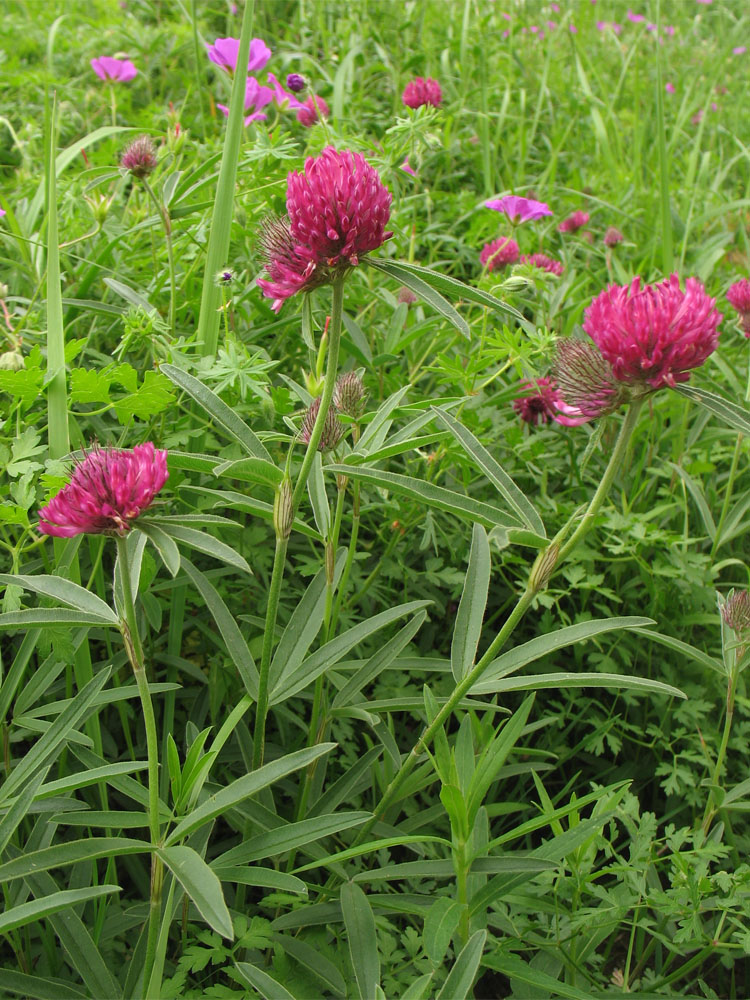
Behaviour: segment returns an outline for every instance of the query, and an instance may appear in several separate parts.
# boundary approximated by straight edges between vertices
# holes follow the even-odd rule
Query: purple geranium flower
[[[99,78],[106,81],[114,81],[125,82],[134,78],[138,72],[134,64],[129,60],[106,56],[102,56],[91,60],[91,66]]]
[[[267,76],[268,82],[273,91],[273,96],[278,106],[282,109],[286,108],[297,109],[304,107],[304,104],[292,93],[285,90],[274,74],[269,72]]]
[[[494,210],[504,213],[512,224],[539,219],[545,216],[551,216],[553,213],[547,204],[537,201],[518,196],[509,195],[498,199],[485,202],[485,206]]]
[[[239,39],[229,37],[216,39],[213,45],[207,46],[209,59],[216,64],[230,73],[235,73],[239,51]],[[248,67],[248,73],[253,73],[263,69],[271,57],[271,51],[263,40],[256,38],[252,38],[250,45]]]

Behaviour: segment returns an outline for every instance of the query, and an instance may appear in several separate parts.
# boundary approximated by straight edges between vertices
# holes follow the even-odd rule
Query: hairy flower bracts
[[[536,253],[529,255],[522,255],[519,263],[531,265],[539,269],[558,276],[562,275],[564,271],[563,263],[553,259],[541,253]]]
[[[720,606],[721,614],[726,625],[734,631],[738,637],[747,638],[750,631],[750,590],[736,591],[732,590]]]
[[[139,179],[143,179],[151,174],[157,165],[156,149],[152,139],[147,134],[137,138],[126,147],[121,158],[121,166],[135,177]]]
[[[336,407],[331,405],[326,414],[321,437],[318,444],[318,450],[324,452],[334,449],[344,436],[346,429],[339,419]],[[321,404],[321,397],[316,397],[305,413],[303,418],[299,436],[300,441],[305,444],[309,444]]]
[[[566,405],[573,408],[589,421],[615,411],[627,398],[627,388],[616,381],[610,365],[602,356],[594,345],[573,338],[557,341],[555,364],[553,369],[560,397]]]
[[[259,279],[258,283],[266,296],[274,299],[273,310],[278,311],[286,298],[298,292],[331,282],[359,263],[362,256],[381,246],[393,233],[384,230],[390,215],[391,195],[375,170],[362,155],[348,151],[339,152],[328,146],[319,156],[307,158],[303,172],[290,172],[287,181],[287,208],[289,221],[275,220],[265,225],[260,240],[270,280]]]
[[[71,480],[39,513],[39,529],[41,533],[58,537],[71,537],[82,533],[124,535],[133,527],[133,522],[148,509],[168,478],[166,451],[157,449],[149,442],[128,450],[103,449],[96,446],[74,470]]]
[[[694,278],[686,279],[685,290],[681,290],[678,276],[674,274],[659,284],[642,286],[638,276],[627,286],[611,286],[595,298],[585,313],[583,327],[612,367],[615,378],[621,382],[656,389],[689,380],[689,371],[702,365],[718,345],[718,325],[723,316],[715,310],[715,301],[707,295],[701,282]]]
[[[356,372],[348,372],[338,377],[334,389],[333,402],[337,411],[358,420],[363,414],[366,406],[367,393],[360,377]]]
[[[731,285],[727,292],[726,296],[731,305],[738,313],[743,333],[746,338],[750,338],[750,280],[746,279],[741,279]]]

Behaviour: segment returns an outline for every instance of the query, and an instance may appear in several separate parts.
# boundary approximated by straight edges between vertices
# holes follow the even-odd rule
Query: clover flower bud
[[[355,419],[359,419],[365,411],[367,394],[361,379],[356,372],[350,372],[339,376],[334,389],[333,402],[337,410]]]
[[[128,171],[135,177],[139,179],[145,178],[151,174],[157,165],[156,148],[150,136],[143,135],[134,140],[124,151],[121,158],[121,166]]]
[[[291,533],[294,517],[294,508],[292,502],[292,490],[290,476],[285,476],[277,489],[274,500],[273,521],[276,537],[280,539],[287,539]]]
[[[331,405],[326,414],[322,433],[318,445],[318,451],[325,452],[331,450],[336,447],[344,435],[346,429],[339,419],[335,407]],[[300,439],[305,445],[310,442],[320,407],[321,397],[316,397],[304,415],[300,432]]]
[[[738,591],[732,590],[725,601],[720,604],[721,615],[725,623],[739,636],[746,634],[750,629],[750,590]]]
[[[626,399],[626,390],[615,378],[611,367],[595,346],[574,338],[558,340],[554,370],[558,389],[564,403],[575,408],[588,419],[594,419],[615,411]]]

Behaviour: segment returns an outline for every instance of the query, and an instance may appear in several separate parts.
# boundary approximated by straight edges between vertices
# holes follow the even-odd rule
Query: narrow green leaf
[[[157,853],[183,887],[208,925],[223,937],[232,941],[234,937],[232,922],[228,911],[219,879],[199,854],[191,848],[184,846],[170,846],[158,849]]]
[[[411,983],[402,995],[401,1000],[427,1000],[429,993],[429,988],[432,983],[433,977],[433,973],[425,973]]]
[[[451,433],[508,503],[519,518],[526,524],[529,529],[542,537],[546,536],[545,528],[540,516],[526,496],[488,451],[471,432],[443,409],[432,407],[433,411],[439,420]]]
[[[305,969],[324,983],[337,995],[343,998],[346,994],[346,984],[338,968],[321,953],[320,949],[313,947],[297,937],[278,933],[273,933],[274,942],[280,944],[285,954],[290,956],[302,965]]]
[[[345,465],[334,465],[327,466],[328,471],[342,474],[396,494],[405,496],[427,505],[482,524],[489,528],[498,525],[509,527],[517,526],[508,520],[509,515],[495,507],[454,492],[448,489],[414,478],[381,470]]]
[[[16,829],[28,811],[32,803],[35,799],[38,791],[47,773],[47,769],[42,769],[37,774],[33,775],[16,799],[10,805],[7,811],[0,821],[0,855],[2,854]]]
[[[87,1000],[89,994],[81,991],[60,980],[54,979],[44,979],[18,972],[0,969],[0,992],[4,996],[15,994],[28,1000]]]
[[[252,574],[252,570],[242,555],[237,552],[233,548],[210,535],[196,529],[170,524],[166,525],[153,518],[151,523],[166,529],[173,539],[188,545],[192,548],[209,555],[247,573]]]
[[[189,485],[182,488],[214,500],[214,507],[225,507],[250,513],[272,523],[273,517],[273,505],[238,492],[213,490],[209,488]],[[297,531],[317,541],[322,541],[321,537],[317,531],[298,517],[295,517],[292,527]]]
[[[474,663],[481,633],[488,593],[491,571],[490,549],[485,529],[479,524],[475,523],[473,528],[472,541],[467,572],[455,622],[451,648],[451,665],[454,678],[458,683],[468,674]]]
[[[330,538],[331,518],[330,507],[326,491],[322,463],[322,456],[319,451],[315,453],[307,484],[307,488],[313,511],[316,526],[322,537],[327,540]]]
[[[334,743],[325,743],[297,751],[263,766],[255,771],[236,780],[211,796],[178,823],[168,838],[167,845],[171,846],[207,822],[215,818],[240,802],[296,770],[307,766],[315,760],[331,751],[337,745]]]
[[[707,534],[712,542],[714,541],[716,533],[716,525],[702,489],[696,481],[680,466],[672,462],[665,463],[682,479],[695,502],[701,516]]]
[[[0,881],[8,881],[41,871],[104,857],[149,852],[150,846],[146,841],[115,837],[107,838],[88,837],[84,839],[58,844],[21,855],[0,865]]]
[[[342,912],[348,940],[348,946],[357,984],[360,1000],[373,1000],[380,978],[380,966],[374,915],[364,892],[360,887],[352,883],[345,883],[341,888],[340,896]]]
[[[104,885],[85,888],[60,891],[44,897],[5,910],[0,916],[0,933],[6,933],[16,928],[39,920],[50,915],[80,904],[121,890],[119,886],[111,885]]]
[[[424,950],[433,965],[438,966],[442,963],[451,940],[458,926],[463,908],[457,901],[447,897],[439,897],[432,905],[425,918],[424,925],[423,942]]]
[[[4,801],[18,790],[35,772],[39,768],[49,761],[75,728],[108,680],[112,669],[107,667],[86,684],[44,734],[16,766],[0,790],[0,801]]]
[[[58,626],[88,626],[111,627],[115,625],[111,618],[80,611],[54,608],[48,609],[37,608],[29,610],[0,614],[0,629],[26,629],[37,626],[43,627]]]
[[[169,364],[160,365],[160,371],[195,400],[208,415],[232,437],[240,443],[248,455],[262,459],[273,465],[271,456],[251,429],[236,415],[235,411],[195,377]]]
[[[212,867],[220,881],[235,884],[245,884],[262,888],[269,888],[277,891],[294,893],[304,896],[308,895],[307,885],[299,878],[276,870],[253,865],[242,866]]]
[[[275,489],[281,482],[284,476],[283,471],[271,462],[257,457],[223,462],[215,466],[213,471],[215,475],[260,484]]]
[[[421,276],[415,273],[400,262],[368,257],[365,261],[371,266],[395,279],[410,289],[432,308],[446,319],[468,340],[472,337],[467,323],[454,308],[433,286]]]
[[[395,392],[384,401],[370,419],[359,440],[353,449],[353,454],[367,455],[370,451],[379,446],[392,423],[391,414],[399,406],[412,386],[406,385]]]
[[[649,628],[634,627],[633,631],[644,637],[675,650],[688,661],[692,661],[726,677],[726,672],[722,662],[716,658],[711,656],[704,651],[692,645],[670,636],[656,632]]]
[[[212,869],[251,863],[258,860],[276,857],[321,839],[362,824],[372,817],[368,812],[358,811],[318,816],[278,827],[251,837],[218,857],[211,864]]]
[[[517,956],[505,954],[501,956],[489,954],[485,961],[486,965],[497,970],[514,981],[527,987],[532,987],[535,997],[541,991],[545,997],[560,997],[569,1000],[591,1000],[592,996],[591,992],[582,990],[550,976],[546,973],[532,967]],[[522,995],[525,989],[520,994],[517,987],[513,987],[515,995]]]
[[[432,289],[449,294],[458,299],[463,299],[491,309],[496,312],[512,317],[528,334],[535,335],[536,331],[534,325],[525,319],[519,311],[493,295],[475,287],[468,285],[453,277],[412,263],[398,262],[398,266],[401,272],[407,272],[416,279],[420,279],[429,284]],[[395,263],[388,260],[388,264]],[[373,259],[368,263],[374,263]]]
[[[158,524],[149,522],[148,518],[139,518],[137,525],[138,529],[146,535],[155,547],[168,571],[172,577],[176,577],[180,569],[181,562],[179,549],[170,534]]]
[[[698,403],[714,415],[719,417],[724,424],[739,431],[744,435],[750,436],[750,413],[743,407],[706,390],[692,385],[681,384],[674,387],[674,391],[691,400]]]
[[[654,624],[653,620],[637,616],[625,616],[583,622],[561,628],[554,632],[539,636],[508,651],[490,663],[482,677],[471,689],[472,694],[487,693],[496,681],[518,670],[537,659],[563,648],[611,631],[634,628]]]
[[[297,670],[277,684],[271,694],[270,705],[278,704],[302,690],[361,641],[388,624],[412,612],[421,610],[432,602],[426,601],[417,601],[397,606],[370,618],[331,640],[302,662]]]
[[[578,673],[559,672],[516,678],[507,678],[479,685],[482,694],[490,694],[511,691],[564,688],[573,689],[583,687],[621,689],[629,690],[640,693],[655,693],[670,697],[686,699],[687,695],[679,689],[668,684],[644,678],[625,675],[602,673]]]
[[[472,995],[472,988],[482,957],[487,931],[479,930],[473,934],[456,959],[453,966],[440,991],[437,995],[436,1000],[466,1000]]]
[[[246,642],[239,629],[234,618],[229,611],[221,597],[205,575],[198,570],[187,558],[182,558],[183,568],[200,593],[214,620],[225,643],[230,656],[236,667],[248,693],[255,701],[258,696],[259,675],[254,660]]]
[[[0,574],[0,584],[14,585],[61,602],[76,610],[109,620],[111,624],[118,625],[118,619],[108,604],[86,589],[62,577],[45,575],[31,576]]]
[[[246,962],[238,962],[234,965],[241,977],[266,1000],[295,1000],[294,996],[274,978],[264,971]]]

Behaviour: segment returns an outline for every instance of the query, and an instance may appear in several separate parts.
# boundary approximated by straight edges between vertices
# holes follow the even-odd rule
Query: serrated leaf
[[[160,372],[146,371],[144,375],[142,385],[133,393],[117,400],[114,404],[115,411],[120,422],[125,423],[134,418],[145,420],[165,410],[174,399],[174,392],[168,380]]]

